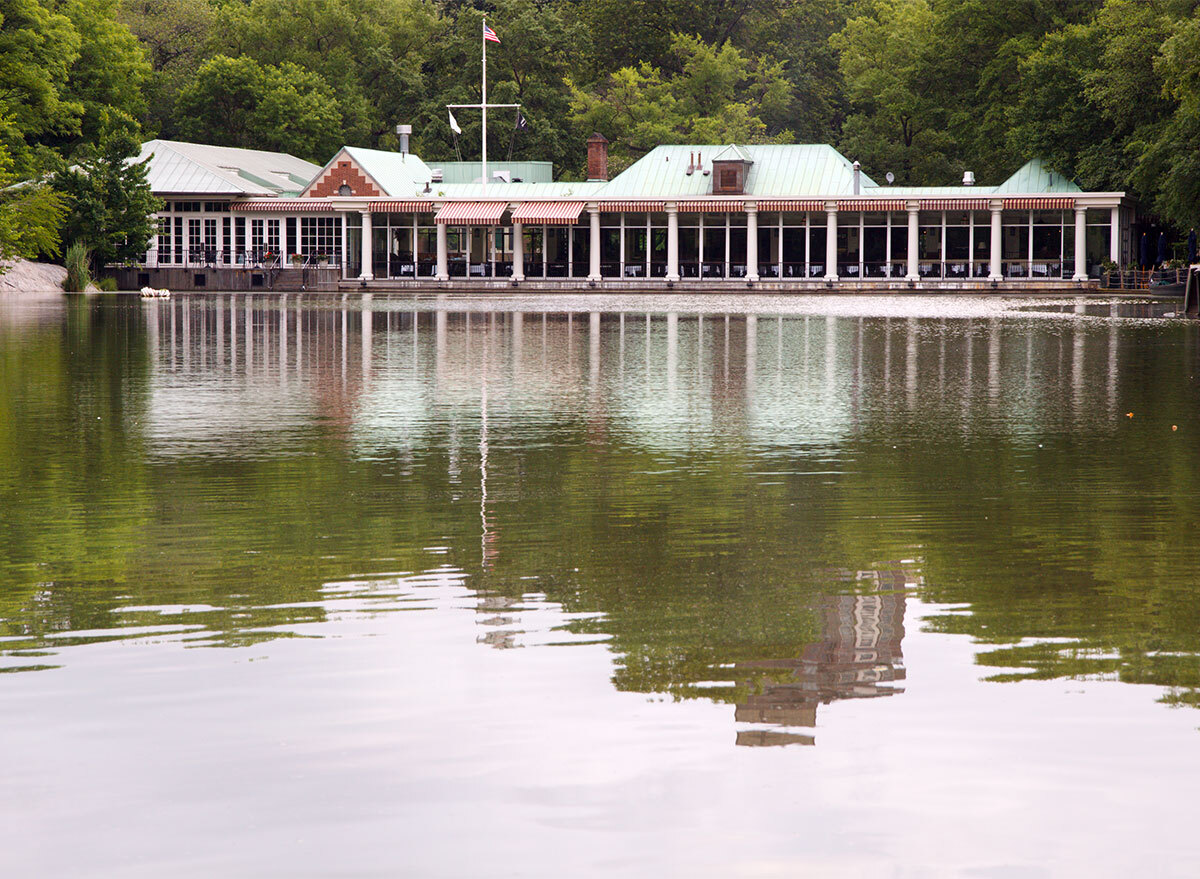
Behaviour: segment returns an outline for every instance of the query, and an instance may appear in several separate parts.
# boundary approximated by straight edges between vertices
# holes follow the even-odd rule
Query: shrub
[[[90,270],[90,250],[79,241],[70,244],[65,253],[64,262],[67,271],[67,275],[63,283],[63,289],[67,292],[84,292],[92,281]]]
[[[107,292],[116,292],[120,289],[115,278],[109,277],[100,278],[97,284],[98,288],[102,291]]]

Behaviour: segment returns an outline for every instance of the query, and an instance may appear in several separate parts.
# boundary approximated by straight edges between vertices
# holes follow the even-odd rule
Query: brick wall
[[[338,196],[340,187],[345,185],[350,187],[352,196],[361,197],[375,197],[383,195],[354,165],[350,160],[340,160],[328,170],[324,177],[311,189],[310,196],[316,198]]]

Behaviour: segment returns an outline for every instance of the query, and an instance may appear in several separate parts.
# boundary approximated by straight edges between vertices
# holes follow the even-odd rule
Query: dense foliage
[[[517,132],[511,113],[497,113],[489,130],[491,155],[551,159],[562,176],[582,174],[586,136],[599,129],[611,140],[615,169],[662,141],[829,142],[881,179],[890,170],[901,184],[952,183],[968,168],[982,181],[998,181],[1034,155],[1087,188],[1129,190],[1160,220],[1186,230],[1200,207],[1200,157],[1193,146],[1200,131],[1200,0],[730,0],[0,0],[0,153],[13,177],[38,177],[95,144],[103,119],[136,121],[144,135],[284,150],[321,163],[342,143],[395,149],[397,122],[415,125],[414,150],[433,160],[456,154],[444,104],[479,100],[479,26],[485,10],[502,41],[489,55],[489,98],[522,104],[528,128]],[[459,146],[466,158],[478,154],[479,114],[464,111]]]

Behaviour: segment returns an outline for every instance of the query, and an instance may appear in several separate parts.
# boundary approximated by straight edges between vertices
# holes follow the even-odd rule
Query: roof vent
[[[962,185],[967,186],[971,186],[975,185],[975,174],[971,171],[965,171],[963,175]]]
[[[444,173],[442,168],[433,168],[431,171],[431,181],[440,183],[443,182]]]

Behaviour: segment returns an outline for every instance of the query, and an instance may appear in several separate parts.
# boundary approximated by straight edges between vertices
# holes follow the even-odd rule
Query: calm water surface
[[[938,298],[594,298],[467,300],[224,295],[146,303],[120,298],[0,299],[0,673],[0,734],[5,796],[0,799],[0,873],[16,876],[1065,876],[1195,876],[1194,804],[1200,764],[1200,328],[1161,316],[1164,305]]]

